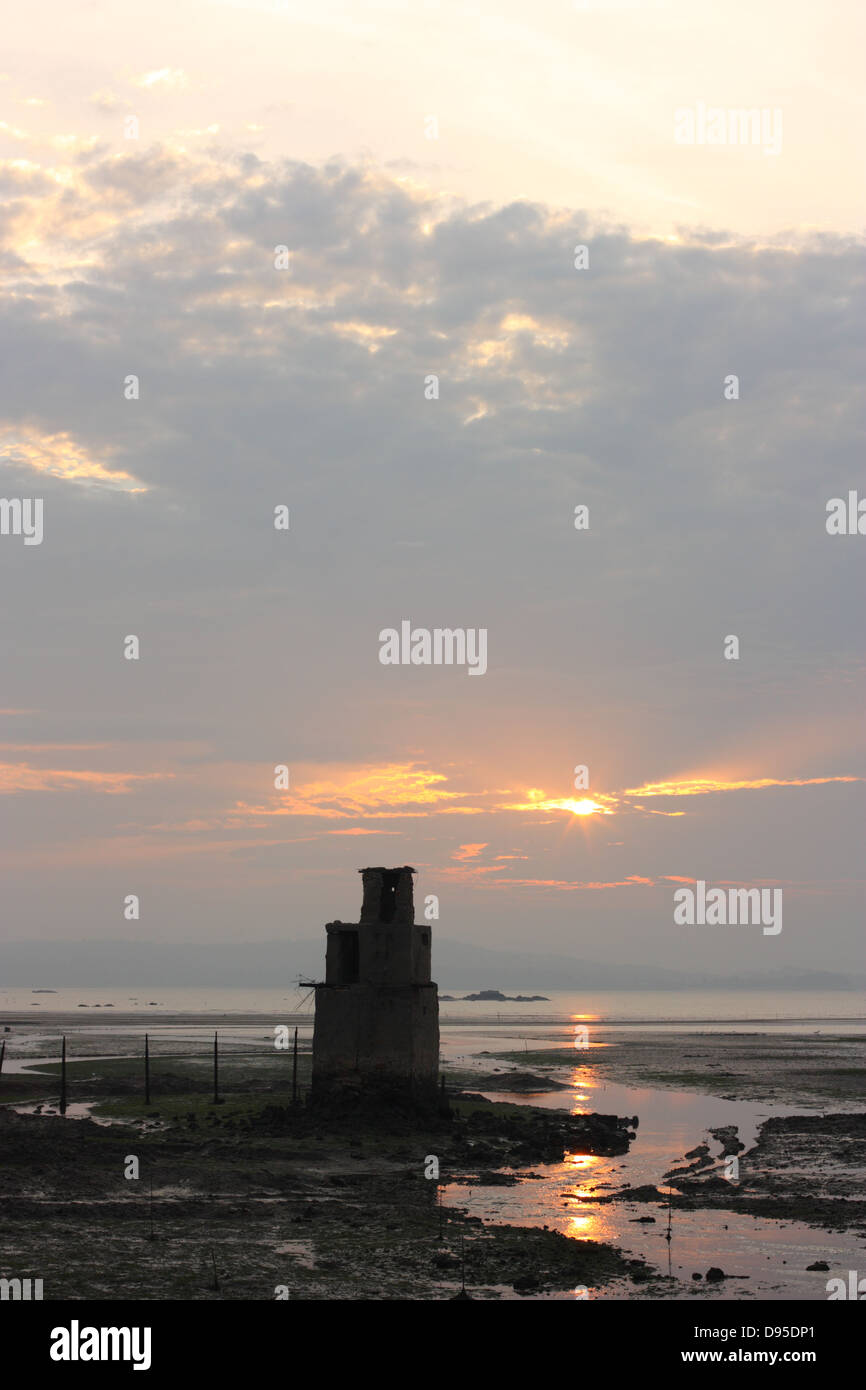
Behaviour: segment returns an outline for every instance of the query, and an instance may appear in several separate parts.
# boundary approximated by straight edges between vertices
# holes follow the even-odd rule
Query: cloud
[[[637,788],[626,789],[623,794],[629,796],[652,797],[669,797],[705,795],[722,792],[787,787],[801,787],[823,785],[834,783],[852,783],[864,781],[866,778],[854,776],[826,776],[803,779],[786,779],[764,778],[749,780],[725,780],[709,778],[699,778],[647,784]]]
[[[93,92],[90,98],[91,104],[101,111],[112,112],[124,106],[128,106],[128,102],[124,101],[120,96],[108,88]]]
[[[506,878],[497,880],[492,886],[499,888],[529,888],[552,889],[563,891],[601,891],[622,888],[654,886],[656,880],[638,875],[633,875],[623,879],[609,881],[591,880],[572,880],[533,878]]]
[[[459,912],[461,884],[507,882],[521,907],[497,898],[497,926],[522,932],[526,895],[638,886],[672,863],[703,863],[702,846],[726,876],[788,878],[820,848],[827,881],[840,884],[852,853],[854,779],[864,776],[856,544],[826,535],[825,501],[852,488],[862,421],[864,270],[855,239],[812,235],[761,245],[716,229],[664,244],[571,208],[439,199],[364,162],[272,160],[230,149],[221,132],[202,150],[115,140],[110,149],[92,146],[85,126],[68,149],[22,131],[27,161],[2,166],[0,351],[5,365],[3,495],[45,494],[45,544],[31,549],[0,543],[4,582],[17,601],[0,615],[4,645],[16,653],[6,704],[43,711],[33,742],[114,741],[120,767],[180,767],[179,756],[148,762],[139,752],[204,739],[197,766],[123,804],[144,848],[202,837],[201,863],[227,920],[247,898],[271,912],[267,886],[223,878],[221,842],[267,845],[281,889],[354,864],[360,832],[404,833],[408,862],[445,866]],[[483,679],[459,682],[447,668],[382,668],[376,634],[407,614],[420,625],[486,626],[490,661]],[[581,799],[620,816],[621,844],[592,838],[598,815],[575,816]],[[632,938],[600,909],[596,928],[612,952]],[[785,799],[712,796],[712,792],[809,786]],[[562,906],[544,920],[552,938],[573,943],[573,923]],[[291,791],[276,794],[261,774],[281,761],[292,767]],[[579,759],[592,765],[592,791],[574,794],[569,771]],[[123,663],[119,643],[127,631],[142,635],[142,661]],[[35,847],[64,828],[28,822],[20,836]],[[856,933],[854,905],[832,886],[850,944]],[[507,858],[484,859],[499,844],[525,859],[515,881]],[[470,857],[460,816],[488,840]],[[740,633],[741,661],[723,661],[723,638]],[[274,531],[275,505],[291,506],[291,531]],[[106,824],[82,816],[75,833],[106,836]],[[741,399],[724,400],[724,376],[739,373]],[[141,400],[123,400],[126,374],[140,376]],[[590,269],[573,269],[576,243],[590,245]],[[575,505],[589,506],[590,529],[574,531]],[[274,268],[276,246],[291,248],[291,270]],[[424,399],[427,375],[439,376],[439,399]],[[192,910],[196,893],[180,884],[177,899]]]
[[[25,425],[5,426],[0,421],[0,460],[12,466],[49,474],[54,477],[87,485],[108,487],[127,492],[143,492],[147,490],[129,473],[121,469],[113,469],[89,455],[85,447],[77,443],[65,432],[47,435]]]
[[[423,816],[436,813],[467,814],[480,813],[481,808],[461,806],[456,803],[469,794],[445,789],[446,776],[412,764],[386,764],[381,766],[363,766],[336,770],[322,769],[319,775],[312,769],[313,780],[303,780],[290,791],[277,793],[271,802],[255,805],[239,802],[232,813],[234,817],[259,817],[300,816],[319,818],[362,818],[369,819]]]
[[[189,81],[186,73],[182,69],[162,68],[148,72],[134,79],[134,85],[147,89],[152,89],[156,87],[181,88],[187,86]]]
[[[25,763],[0,763],[0,794],[36,791],[92,791],[110,794],[124,794],[130,792],[137,784],[161,781],[172,777],[172,773],[141,773],[39,768]]]
[[[327,830],[325,833],[329,835],[350,836],[389,835],[400,835],[404,833],[398,830],[372,829],[357,827]]]

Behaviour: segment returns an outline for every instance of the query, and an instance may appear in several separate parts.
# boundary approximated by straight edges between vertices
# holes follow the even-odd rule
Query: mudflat
[[[766,1120],[746,1151],[736,1132],[711,1131],[716,1155],[698,1132],[680,1160],[645,1187],[612,1185],[580,1199],[601,1209],[627,1203],[633,1230],[636,1212],[729,1212],[768,1222],[796,1221],[863,1240],[866,1227],[862,1182],[866,1159],[866,1038],[856,1035],[630,1031],[581,1050],[556,1046],[481,1054],[444,1067],[449,1114],[425,1115],[366,1106],[332,1109],[288,1103],[286,1059],[261,1046],[272,1020],[226,1016],[223,1026],[261,1025],[263,1034],[233,1045],[220,1074],[220,1098],[214,1103],[206,1044],[164,1033],[153,1043],[152,1103],[144,1105],[141,1062],[142,1016],[61,1014],[5,1020],[8,1064],[0,1078],[0,1220],[5,1276],[43,1278],[46,1299],[455,1298],[463,1284],[474,1298],[547,1297],[610,1285],[621,1298],[678,1298],[697,1293],[646,1258],[632,1258],[613,1241],[575,1239],[543,1226],[481,1221],[466,1208],[439,1202],[439,1184],[482,1189],[537,1183],[538,1170],[570,1156],[627,1154],[639,1116],[572,1115],[565,1090],[576,1066],[630,1087],[694,1092],[791,1108]],[[35,1058],[58,1055],[60,1031],[69,1039],[68,1117],[58,1115],[59,1067]],[[221,1026],[199,1016],[174,1016],[178,1029]],[[560,1109],[533,1106],[534,1093],[558,1093]],[[724,1177],[724,1153],[740,1160],[736,1183]],[[298,1058],[301,1093],[310,1081],[306,1046]],[[487,1101],[479,1094],[509,1091],[515,1101]],[[130,1156],[137,1159],[137,1177],[128,1176]],[[435,1157],[439,1181],[426,1177]],[[20,1069],[28,1056],[39,1070]]]
[[[810,1110],[852,1102],[866,1109],[866,1034],[853,1035],[824,1031],[808,1035],[739,1031],[714,1032],[709,1028],[692,1032],[627,1031],[583,1050],[555,1046],[494,1054],[524,1069],[555,1075],[561,1067],[589,1065],[611,1080],[631,1086],[700,1091],[730,1099],[782,1103]],[[507,1089],[504,1083],[480,1089]]]

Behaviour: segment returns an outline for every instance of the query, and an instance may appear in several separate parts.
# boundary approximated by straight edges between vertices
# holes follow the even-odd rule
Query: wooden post
[[[145,1038],[144,1069],[145,1083],[145,1105],[150,1105],[151,1101],[150,1092],[150,1076],[149,1053],[149,1039],[146,1033]]]
[[[67,1107],[67,1088],[66,1065],[66,1038],[63,1034],[62,1041],[61,1066],[61,1086],[60,1103],[59,1107],[61,1115],[65,1115]]]
[[[294,1106],[297,1102],[297,1078],[298,1056],[298,1029],[296,1025],[294,1030],[293,1053],[292,1088],[292,1103]]]
[[[219,1104],[218,1076],[218,1035],[215,1030],[214,1037],[214,1093],[213,1104]]]
[[[6,1043],[4,1038],[0,1044],[0,1074],[2,1074],[2,1070],[5,1053],[5,1049]]]

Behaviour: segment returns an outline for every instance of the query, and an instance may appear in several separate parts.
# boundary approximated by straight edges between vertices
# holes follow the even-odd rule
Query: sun
[[[544,791],[538,788],[529,788],[526,793],[527,801],[508,804],[501,809],[520,811],[528,810],[536,812],[566,811],[575,816],[610,815],[614,814],[607,804],[615,799],[599,793],[599,799],[588,797],[578,799],[572,798],[559,799],[546,797]]]
[[[604,807],[596,801],[590,798],[586,798],[578,800],[565,800],[559,803],[563,809],[567,809],[576,815],[583,816],[599,813],[604,811]]]

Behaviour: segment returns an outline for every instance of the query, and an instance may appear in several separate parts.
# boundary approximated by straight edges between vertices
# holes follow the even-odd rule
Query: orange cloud
[[[856,776],[836,776],[805,779],[780,779],[766,778],[751,780],[728,781],[712,778],[698,778],[647,784],[640,787],[625,789],[623,795],[644,797],[663,796],[668,797],[702,795],[710,793],[738,790],[755,790],[770,787],[798,787],[836,783],[848,783],[866,780]]]
[[[457,860],[469,860],[477,857],[484,848],[488,847],[487,842],[482,843],[461,845],[457,851],[451,857]]]
[[[339,829],[333,829],[323,832],[329,835],[352,836],[381,835],[400,835],[404,832],[397,830],[387,830],[379,828],[375,829],[367,829],[359,827]]]
[[[764,789],[770,787],[797,787],[862,781],[866,779],[852,776],[838,776],[806,779],[775,779],[771,778],[731,781],[710,777],[700,777],[645,784],[639,787],[627,788],[617,795],[597,793],[580,798],[548,798],[540,788],[528,788],[525,800],[501,804],[494,809],[548,814],[557,811],[563,811],[575,816],[611,815],[631,811],[668,817],[678,817],[688,814],[681,810],[663,810],[631,804],[625,798],[678,797],[703,795],[715,792]]]
[[[129,792],[133,784],[170,778],[174,774],[166,773],[155,773],[105,772],[92,770],[42,769],[23,763],[0,763],[0,794],[28,791],[55,791],[84,790],[99,791],[109,794],[120,794]]]
[[[76,443],[67,432],[44,434],[31,427],[21,425],[0,430],[0,457],[13,464],[23,465],[55,477],[78,482],[103,485],[116,490],[139,493],[148,490],[126,471],[111,468],[89,455],[82,445]]]
[[[439,878],[460,882],[472,882],[493,874],[501,874],[505,872],[505,867],[494,863],[485,865],[473,861],[468,863],[462,862],[443,866],[436,872]]]
[[[307,781],[285,793],[275,793],[273,800],[266,805],[236,804],[235,814],[243,819],[252,816],[298,816],[346,819],[358,818],[369,819],[405,817],[415,818],[433,814],[480,814],[484,808],[455,804],[471,794],[447,790],[443,785],[448,777],[412,763],[394,763],[379,766],[365,765],[345,769]]]
[[[614,888],[645,886],[655,886],[655,879],[634,875],[623,880],[611,881],[580,881],[533,879],[527,878],[494,880],[493,887],[531,887],[554,888],[560,890],[586,890],[597,891]]]

